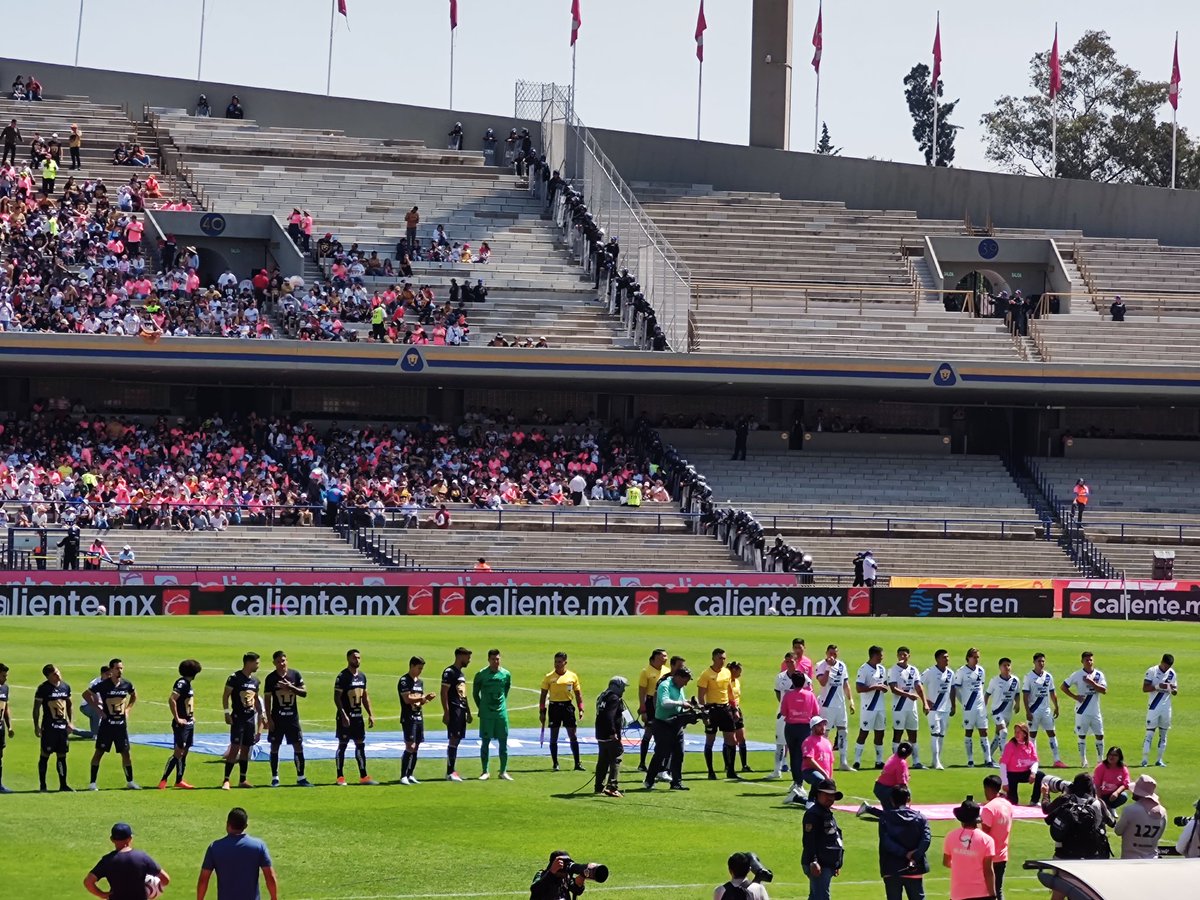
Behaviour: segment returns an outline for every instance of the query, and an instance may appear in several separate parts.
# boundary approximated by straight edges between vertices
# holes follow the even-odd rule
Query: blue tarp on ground
[[[547,728],[546,746],[540,745],[540,728],[517,728],[510,731],[508,745],[510,756],[549,756],[549,732]],[[403,732],[372,730],[367,733],[368,752],[372,758],[399,759],[404,751]],[[337,748],[337,740],[334,734],[326,731],[304,731],[304,755],[309,761],[333,759]],[[206,755],[221,756],[228,747],[227,735],[220,733],[197,733],[194,740],[193,752]],[[446,731],[427,731],[421,750],[421,758],[445,758],[447,746]],[[136,734],[130,736],[131,743],[167,749],[173,748],[172,734]],[[471,729],[459,746],[459,755],[477,754],[480,746],[477,729]],[[592,755],[597,752],[593,729],[581,729],[577,732],[582,753]],[[685,733],[685,748],[689,751],[702,751],[705,736],[698,730]],[[263,739],[252,748],[252,761],[266,761],[270,752],[265,733]],[[626,733],[625,743],[627,750],[637,751],[642,734],[636,730]],[[774,745],[759,742],[747,741],[747,749],[752,752],[774,750]],[[569,745],[564,731],[559,740],[560,752],[569,754]],[[280,759],[292,760],[291,750],[285,742],[280,749]]]

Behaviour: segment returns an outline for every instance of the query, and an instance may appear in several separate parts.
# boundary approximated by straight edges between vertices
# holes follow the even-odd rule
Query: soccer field
[[[590,774],[571,772],[564,735],[567,771],[552,773],[548,757],[513,756],[513,782],[478,782],[479,759],[460,755],[461,785],[443,781],[444,761],[424,757],[416,770],[421,786],[397,786],[399,760],[374,760],[369,769],[382,786],[335,788],[333,761],[310,761],[307,776],[321,787],[270,789],[267,763],[251,764],[252,790],[218,791],[223,769],[216,758],[193,754],[187,776],[199,791],[154,791],[169,751],[135,745],[132,756],[142,793],[124,791],[119,756],[104,758],[99,793],[37,794],[37,749],[30,718],[33,692],[48,661],[59,665],[77,704],[100,663],[121,656],[140,697],[129,721],[133,733],[169,731],[168,698],[180,658],[196,657],[205,667],[195,683],[197,732],[222,732],[220,691],[246,649],[263,654],[259,678],[266,678],[273,650],[283,649],[308,682],[309,698],[299,702],[306,733],[333,731],[332,683],[350,646],[361,650],[379,731],[400,729],[396,682],[413,654],[426,657],[425,683],[432,691],[458,643],[475,651],[468,680],[496,646],[513,676],[512,727],[537,727],[537,687],[561,648],[582,678],[590,728],[594,699],[614,673],[631,679],[627,702],[636,705],[635,678],[655,645],[684,656],[698,675],[716,645],[743,664],[743,699],[749,739],[774,743],[773,679],[793,636],[803,636],[815,661],[832,641],[853,673],[872,643],[880,643],[890,666],[897,644],[908,644],[920,669],[932,664],[933,649],[945,645],[956,668],[969,644],[979,646],[990,678],[1001,655],[1015,659],[1014,672],[1023,677],[1033,651],[1042,650],[1058,683],[1077,667],[1081,649],[1091,649],[1110,686],[1103,705],[1109,745],[1121,745],[1135,778],[1144,734],[1142,675],[1166,651],[1175,653],[1181,684],[1165,769],[1152,769],[1170,816],[1189,814],[1200,790],[1197,700],[1187,647],[1196,637],[1192,627],[1175,624],[1013,620],[682,618],[613,619],[271,618],[202,617],[183,619],[5,619],[0,660],[10,666],[11,706],[16,732],[4,756],[4,782],[17,793],[0,798],[7,848],[2,871],[6,897],[86,897],[81,879],[109,845],[108,828],[119,819],[133,824],[136,845],[153,855],[175,880],[166,896],[191,896],[206,843],[222,835],[228,807],[243,805],[251,815],[250,831],[268,842],[286,900],[528,896],[528,883],[551,849],[566,848],[577,860],[604,862],[613,873],[605,885],[588,885],[587,897],[649,897],[649,885],[678,900],[705,900],[726,877],[725,860],[733,850],[754,850],[775,873],[774,900],[808,895],[799,865],[801,811],[782,805],[788,782],[762,782],[770,754],[751,754],[752,773],[741,783],[708,782],[700,753],[689,754],[684,770],[690,793],[641,792],[636,752],[625,754],[623,799],[597,798],[591,794]],[[958,802],[969,792],[981,798],[985,768],[967,769],[957,717],[946,740],[946,772],[914,771],[912,786],[916,803]],[[880,898],[875,827],[840,813],[848,859],[833,892],[836,898]],[[1044,823],[1015,822],[1007,893],[1016,896],[1046,893],[1019,863],[1049,855],[1051,845]],[[940,866],[940,841],[952,823],[935,822],[929,896],[946,897],[948,881]],[[87,785],[91,742],[72,741],[69,782],[79,790]],[[846,798],[870,798],[874,771],[837,773]],[[1065,761],[1077,764],[1070,701],[1063,697],[1059,734]],[[280,765],[284,786],[295,782],[292,765]],[[436,701],[429,716],[431,729],[440,727]],[[921,751],[928,759],[928,736],[922,722]],[[1050,761],[1044,734],[1040,739],[1043,764]]]

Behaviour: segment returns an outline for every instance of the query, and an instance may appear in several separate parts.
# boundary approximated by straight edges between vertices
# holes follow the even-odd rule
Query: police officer
[[[62,561],[61,568],[65,570],[77,570],[79,566],[80,534],[78,527],[72,524],[68,529],[66,534],[56,545],[62,549]]]
[[[813,791],[812,798],[803,818],[802,855],[802,867],[809,880],[808,900],[830,900],[830,888],[832,879],[840,873],[844,859],[844,847],[841,830],[834,817],[832,805],[843,797],[833,780],[827,779],[820,782]]]

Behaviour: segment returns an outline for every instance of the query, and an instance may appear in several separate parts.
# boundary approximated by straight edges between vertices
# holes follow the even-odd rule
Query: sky
[[[1200,102],[1188,103],[1189,73],[1200,81],[1200,3],[1177,0],[1061,0],[995,0],[983,3],[943,0],[825,0],[820,116],[843,155],[919,163],[901,80],[916,62],[930,63],[936,13],[941,10],[945,97],[962,100],[952,121],[959,126],[956,166],[994,169],[984,156],[980,118],[1001,95],[1029,92],[1029,59],[1052,43],[1056,18],[1064,52],[1087,28],[1109,31],[1119,59],[1155,81],[1169,79],[1174,31],[1180,30],[1182,89],[1178,122],[1200,132]],[[577,108],[588,126],[687,137],[696,135],[697,73],[694,34],[699,0],[580,0],[582,24],[577,49]],[[332,94],[445,108],[449,101],[449,0],[347,0],[348,22],[335,18]],[[0,30],[0,55],[71,64],[81,1],[83,13],[80,65],[195,78],[203,0],[153,2],[133,18],[118,12],[119,0],[39,0],[35,20],[56,25]],[[570,0],[460,0],[455,53],[455,108],[511,116],[515,81],[571,83]],[[202,76],[217,81],[325,94],[330,13],[338,0],[207,0]],[[748,141],[751,0],[705,0],[706,20],[702,138],[742,145]],[[792,150],[812,148],[815,76],[810,63],[818,0],[794,0]],[[1164,95],[1163,119],[1171,114]]]

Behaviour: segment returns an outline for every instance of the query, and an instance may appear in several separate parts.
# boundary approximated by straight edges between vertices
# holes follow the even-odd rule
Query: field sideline
[[[1151,769],[1170,816],[1190,814],[1200,790],[1200,710],[1196,671],[1186,651],[1194,629],[1180,624],[1005,620],[684,618],[624,619],[272,618],[201,617],[185,619],[5,618],[0,660],[10,666],[11,706],[16,733],[4,755],[4,783],[18,793],[0,798],[8,841],[3,880],[21,896],[85,897],[81,879],[108,845],[108,828],[119,819],[132,823],[137,846],[152,854],[175,879],[166,896],[191,896],[205,844],[224,833],[224,813],[234,804],[250,811],[252,833],[268,841],[286,900],[383,900],[387,898],[528,897],[528,883],[551,849],[567,848],[576,859],[605,862],[613,872],[608,884],[589,886],[587,896],[644,897],[652,885],[678,900],[706,900],[726,877],[724,859],[734,850],[755,850],[776,874],[772,900],[807,896],[799,866],[801,813],[782,804],[787,782],[761,782],[770,765],[769,754],[751,754],[752,773],[744,783],[707,782],[700,754],[688,754],[687,794],[637,791],[636,753],[626,753],[623,800],[594,798],[582,772],[551,773],[548,758],[512,757],[513,782],[477,782],[478,758],[459,757],[464,784],[444,783],[442,760],[421,760],[418,787],[397,786],[398,760],[377,760],[369,768],[386,786],[335,788],[333,762],[309,762],[308,775],[320,788],[221,792],[219,761],[193,755],[187,773],[197,792],[154,791],[169,751],[134,746],[133,759],[141,793],[123,791],[119,756],[104,758],[98,794],[38,795],[30,706],[42,665],[52,661],[62,669],[76,704],[102,661],[121,656],[141,698],[131,714],[131,732],[168,731],[167,701],[179,659],[195,656],[206,667],[196,682],[197,731],[222,731],[220,691],[246,649],[263,654],[260,679],[270,671],[270,653],[283,648],[309,684],[300,712],[307,731],[332,731],[332,684],[349,647],[360,648],[379,729],[399,729],[396,681],[413,653],[427,658],[426,685],[433,690],[458,643],[475,650],[468,680],[495,645],[514,678],[512,726],[537,726],[537,689],[557,650],[566,650],[583,681],[588,727],[595,697],[614,673],[634,680],[655,645],[686,657],[697,675],[717,645],[744,665],[743,698],[750,739],[774,742],[772,680],[793,636],[803,636],[815,661],[832,641],[853,673],[872,642],[884,645],[887,666],[901,642],[913,648],[913,663],[926,669],[936,647],[946,646],[957,668],[968,645],[978,645],[990,679],[999,656],[1011,656],[1022,678],[1034,650],[1044,651],[1058,683],[1077,667],[1080,650],[1091,649],[1111,685],[1103,706],[1109,743],[1121,746],[1136,778],[1144,731],[1142,675],[1165,651],[1174,652],[1181,681],[1165,769]],[[981,798],[984,769],[965,769],[961,727],[955,718],[946,741],[947,772],[914,772],[916,802],[958,802],[968,792]],[[840,815],[847,842],[847,864],[833,891],[838,900],[880,897],[874,826]],[[1046,892],[1019,868],[1021,860],[1049,856],[1050,842],[1044,824],[1016,823],[1008,894],[1043,897]],[[71,785],[86,787],[92,744],[73,740],[69,760]],[[870,797],[875,772],[839,773],[839,787],[850,797]],[[1070,702],[1064,699],[1059,739],[1068,764],[1077,764]],[[947,880],[938,864],[927,882],[930,896],[945,896]],[[46,851],[21,853],[18,838],[54,847],[53,866]],[[256,786],[269,784],[269,766],[255,763],[249,777]],[[934,823],[934,862],[950,823]],[[284,785],[294,782],[294,769],[280,765]],[[921,751],[928,759],[928,736],[922,722]]]

